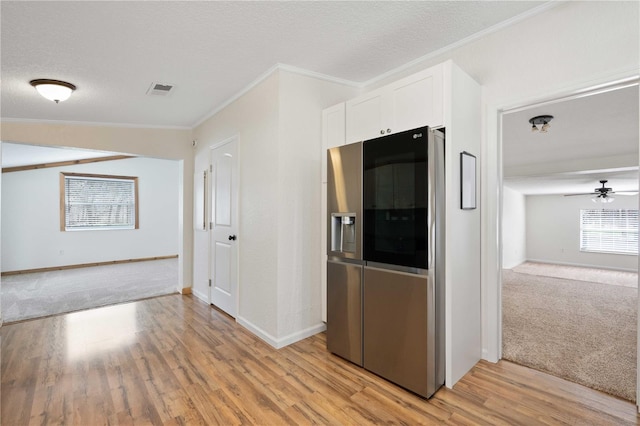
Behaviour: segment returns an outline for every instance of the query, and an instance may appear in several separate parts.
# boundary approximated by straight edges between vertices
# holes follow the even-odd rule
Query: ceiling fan
[[[607,203],[614,201],[615,197],[611,194],[626,195],[636,195],[638,191],[628,191],[614,192],[612,188],[606,187],[605,186],[608,180],[600,180],[601,187],[594,189],[594,192],[589,193],[585,193],[567,194],[564,196],[587,195],[592,195],[592,201],[596,202]]]

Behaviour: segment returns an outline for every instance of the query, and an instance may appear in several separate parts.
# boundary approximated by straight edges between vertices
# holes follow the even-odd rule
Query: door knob
[[[236,235],[230,235],[228,238],[228,240],[233,241],[237,240],[236,239]]]

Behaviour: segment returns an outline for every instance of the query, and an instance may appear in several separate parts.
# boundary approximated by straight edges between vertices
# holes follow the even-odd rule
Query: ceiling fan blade
[[[610,192],[610,194],[613,194],[627,196],[638,195],[638,191],[621,191],[619,192]]]
[[[596,193],[598,192],[594,193],[578,193],[568,194],[564,194],[564,196],[578,196],[595,195],[600,195],[600,193]]]

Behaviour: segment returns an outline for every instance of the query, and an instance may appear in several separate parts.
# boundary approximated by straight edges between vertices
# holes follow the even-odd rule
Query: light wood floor
[[[483,424],[492,425],[537,424],[622,425],[640,423],[634,404],[505,361],[495,364],[480,362],[452,389],[442,389],[428,402],[326,352],[324,334],[320,334],[277,351],[256,338],[227,317],[191,296],[173,295],[126,304],[7,325],[0,328],[2,349],[1,378],[1,423],[6,426],[34,424],[89,425],[112,424],[251,424],[270,425],[293,424],[333,424],[358,425],[388,423],[401,424]]]

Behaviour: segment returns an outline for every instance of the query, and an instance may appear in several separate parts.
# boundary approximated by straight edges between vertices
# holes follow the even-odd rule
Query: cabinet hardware
[[[388,128],[387,131],[387,133],[391,133],[391,129]]]
[[[380,132],[381,135],[384,135],[385,133],[384,129],[383,128]]]

